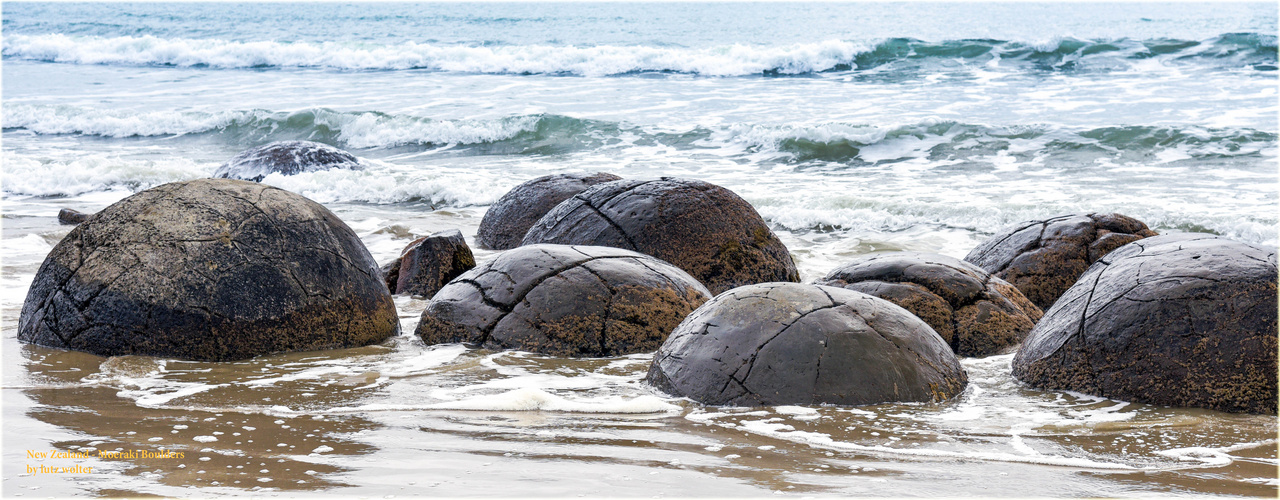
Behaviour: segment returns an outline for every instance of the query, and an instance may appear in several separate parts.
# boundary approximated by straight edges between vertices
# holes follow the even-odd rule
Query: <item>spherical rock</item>
[[[429,298],[451,280],[476,266],[475,259],[460,230],[453,229],[436,233],[416,239],[403,249],[401,256],[382,270],[385,281],[393,294],[410,294]]]
[[[753,406],[791,404],[824,404],[861,405],[888,402],[934,401],[947,399],[960,393],[967,384],[967,376],[950,348],[926,323],[890,302],[857,292],[826,286],[785,283],[766,283],[729,290],[703,305],[678,326],[656,354],[645,381],[666,392],[690,398],[703,404]]]
[[[799,282],[799,275],[787,249],[750,204],[729,190],[703,181],[662,177],[659,181],[621,180],[596,185],[561,203],[534,224],[525,236],[523,244],[549,243],[606,246],[628,249],[657,257],[682,269],[699,280],[716,294],[735,287],[762,282]]]
[[[489,262],[459,276],[435,294],[422,315],[416,334],[429,344],[463,342],[492,349],[517,349],[570,357],[600,357],[654,351],[681,320],[711,296],[704,286],[681,270],[656,258],[622,249],[589,246],[531,245],[505,251]]]
[[[1071,390],[1116,399],[1172,406],[1199,407],[1231,412],[1277,413],[1277,268],[1275,247],[1268,249],[1206,235],[1177,234],[1154,237],[1131,243],[1098,260],[1059,300],[1029,334],[1013,361],[1014,376],[1038,388]]]
[[[488,209],[481,222],[477,234],[477,242],[483,247],[498,250],[505,250],[519,246],[529,228],[543,216],[563,201],[597,184],[619,180],[620,176],[599,172],[592,174],[553,174],[531,180],[517,186],[505,194]]]
[[[238,154],[215,171],[214,178],[230,178],[258,182],[273,172],[288,175],[339,168],[355,170],[363,168],[358,159],[349,153],[325,144],[308,141],[278,141],[244,151]]]
[[[1023,296],[1016,288],[972,264],[939,254],[908,252],[896,252],[858,259],[833,270],[815,284],[845,288],[885,299],[908,310],[929,324],[951,347],[956,354],[964,356],[986,356],[1014,348],[1042,315],[1042,311]]]
[[[1049,308],[1077,279],[1089,266],[1111,251],[1127,243],[1155,235],[1143,222],[1120,214],[1099,214],[1091,213],[1063,216],[1020,223],[989,239],[970,252],[965,259],[1017,287],[1026,297],[1043,310]]]
[[[398,332],[398,317],[373,259],[357,236],[329,210],[297,194],[250,182],[222,179],[205,179],[161,185],[131,196],[104,209],[71,231],[51,252],[38,271],[19,318],[18,337],[20,341],[108,356],[137,354],[214,361],[242,359],[272,353],[358,346],[379,342]]]

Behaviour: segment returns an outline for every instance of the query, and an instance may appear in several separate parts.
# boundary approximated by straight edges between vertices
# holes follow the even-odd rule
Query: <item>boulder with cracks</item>
[[[394,305],[366,248],[350,228],[324,207],[293,193],[255,183],[224,179],[204,179],[162,185],[136,194],[110,206],[76,227],[53,249],[40,268],[28,294],[18,322],[19,341],[107,356],[148,355],[211,361],[235,360],[273,353],[359,346],[379,342],[398,332],[399,324]]]
[[[1206,235],[1180,234],[1160,236],[1133,242],[1100,259],[1061,297],[1028,336],[1013,361],[1013,375],[1038,388],[1071,390],[1116,399],[1161,405],[1206,408],[1223,411],[1277,414],[1277,251]]]
[[[766,283],[729,290],[703,305],[679,325],[655,355],[645,381],[665,392],[690,398],[702,404],[752,406],[791,404],[862,405],[889,402],[943,401],[960,393],[967,384],[967,375],[949,347],[926,323],[888,301],[842,288],[790,283]]]
[[[972,264],[939,254],[908,252],[896,252],[861,258],[833,270],[816,284],[845,288],[885,299],[906,309],[927,322],[960,356],[986,356],[1014,349],[1041,317],[1043,313],[1014,287]]]
[[[287,175],[338,168],[356,170],[364,168],[356,157],[342,150],[325,144],[308,141],[278,141],[244,151],[238,154],[216,170],[214,174],[215,178],[229,178],[259,182],[272,173]]]
[[[765,282],[799,282],[799,274],[787,249],[752,206],[732,191],[703,181],[663,177],[657,181],[621,180],[596,185],[562,202],[530,228],[522,244],[550,243],[617,247],[651,255],[675,265],[701,281],[714,294],[743,285]]]
[[[709,292],[696,280],[678,268],[650,256],[616,248],[555,245],[529,245],[503,252],[491,261],[454,279],[434,296],[423,313],[415,333],[429,344],[460,342],[492,349],[517,349],[567,357],[602,357],[654,351],[685,316],[711,297]]]
[[[597,184],[619,180],[619,176],[607,173],[599,172],[592,174],[556,174],[540,177],[521,184],[512,189],[495,202],[486,212],[480,223],[477,233],[477,241],[481,247],[498,250],[505,250],[519,246],[530,227],[561,202]]]
[[[1026,297],[1043,310],[1048,309],[1077,279],[1092,264],[1111,251],[1133,241],[1157,235],[1140,221],[1120,214],[1101,214],[1091,213],[1062,216],[1020,223],[987,240],[969,253],[965,259],[1017,287]]]

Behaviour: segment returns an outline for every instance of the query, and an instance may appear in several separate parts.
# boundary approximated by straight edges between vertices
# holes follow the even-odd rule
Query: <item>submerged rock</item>
[[[72,225],[80,224],[89,218],[93,214],[86,214],[75,210],[63,208],[58,212],[58,219],[61,224]]]
[[[359,346],[381,341],[398,332],[398,319],[391,298],[380,280],[376,264],[357,236],[329,210],[299,195],[255,183],[222,179],[204,179],[162,185],[136,194],[110,206],[75,228],[53,249],[40,268],[24,303],[18,326],[19,341],[110,356],[135,354],[215,361],[242,359],[270,353]]]
[[[598,357],[653,351],[686,315],[711,297],[706,288],[678,268],[649,256],[617,248],[553,245],[530,245],[503,252],[489,262],[454,279],[432,297],[415,332],[428,344],[462,342],[492,349],[518,349],[561,356]]]
[[[956,354],[964,356],[986,356],[1015,348],[1042,316],[1041,310],[1029,301],[1016,288],[972,264],[939,254],[908,252],[895,252],[858,259],[833,270],[816,284],[845,288],[885,299],[908,310],[928,323],[951,347]]]
[[[743,285],[765,282],[798,282],[799,276],[789,252],[751,205],[730,190],[702,181],[664,177],[658,181],[621,180],[596,185],[562,202],[531,227],[523,241],[525,245],[543,243],[607,246],[632,250],[657,257],[687,271],[715,294]]]
[[[1100,259],[1065,293],[1027,337],[1013,362],[1014,376],[1038,388],[1071,390],[1115,399],[1163,405],[1199,407],[1224,411],[1277,414],[1277,251],[1206,235],[1179,234],[1154,237],[1128,244]]]
[[[1111,251],[1133,241],[1157,235],[1142,222],[1120,214],[1103,214],[1089,213],[1063,216],[1020,223],[989,239],[970,252],[965,259],[1017,287],[1026,297],[1043,310],[1049,308],[1077,279],[1092,264]]]
[[[270,174],[293,175],[304,172],[311,172],[339,168],[357,170],[363,168],[358,159],[349,153],[325,144],[308,141],[278,141],[241,152],[219,168],[213,175],[217,178],[230,178],[258,182]]]
[[[389,290],[395,294],[410,294],[430,298],[449,281],[476,266],[474,257],[461,232],[455,229],[435,233],[415,240],[405,247],[400,257],[381,269]]]
[[[531,180],[517,186],[505,194],[491,206],[485,214],[478,228],[477,241],[483,247],[498,250],[505,250],[519,246],[529,228],[556,205],[596,184],[619,180],[620,176],[599,172],[592,174],[553,174]]]
[[[962,392],[968,377],[950,348],[926,323],[890,302],[858,292],[826,286],[784,283],[766,283],[729,290],[703,305],[680,324],[654,356],[646,381],[663,391],[710,405],[756,406],[790,404],[824,404],[861,405],[878,403],[945,400]]]

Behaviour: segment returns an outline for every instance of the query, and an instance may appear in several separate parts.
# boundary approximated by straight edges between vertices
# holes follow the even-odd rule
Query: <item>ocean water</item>
[[[709,408],[662,394],[641,384],[650,355],[581,360],[423,344],[410,334],[426,301],[397,297],[405,335],[379,346],[214,364],[141,357],[102,358],[17,343],[17,315],[39,263],[70,228],[55,221],[61,207],[90,213],[149,186],[204,177],[243,149],[277,140],[308,139],[346,149],[370,165],[367,169],[268,176],[263,182],[321,201],[357,231],[379,263],[391,260],[413,237],[460,228],[481,262],[495,254],[475,247],[475,230],[488,205],[520,182],[551,173],[607,171],[629,178],[691,177],[726,186],[754,205],[789,247],[806,282],[863,253],[893,250],[931,251],[959,257],[1009,223],[1073,212],[1120,212],[1144,221],[1159,233],[1207,232],[1258,245],[1277,246],[1277,18],[1275,3],[603,3],[432,4],[10,3],[3,4],[3,140],[0,176],[0,345],[3,349],[3,494],[31,496],[133,495],[574,496],[1275,496],[1278,492],[1276,418],[1144,405],[1026,387],[1008,375],[1011,355],[963,360],[971,387],[951,402],[860,407]],[[181,450],[184,459],[30,459],[26,452],[49,450]],[[38,464],[93,466],[94,473],[56,476],[25,471]]]

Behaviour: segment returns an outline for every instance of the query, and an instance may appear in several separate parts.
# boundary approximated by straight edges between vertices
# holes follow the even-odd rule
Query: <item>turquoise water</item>
[[[53,219],[60,207],[92,212],[141,189],[206,176],[243,149],[276,140],[309,138],[345,149],[367,161],[368,169],[268,176],[264,181],[325,203],[358,232],[379,262],[390,260],[415,236],[458,227],[471,243],[487,206],[519,182],[550,173],[607,171],[626,177],[691,176],[729,187],[753,204],[789,247],[807,282],[855,256],[882,250],[930,251],[958,257],[1007,224],[1073,212],[1121,212],[1163,232],[1210,232],[1254,244],[1277,245],[1277,6],[1273,3],[1100,4],[1012,3],[520,3],[448,4],[4,3],[0,306],[4,347],[5,492],[63,495],[122,492],[188,495],[190,485],[215,493],[317,491],[359,495],[592,494],[600,483],[623,496],[714,496],[789,493],[878,496],[969,495],[1124,496],[1195,494],[1276,495],[1275,419],[1162,408],[1027,389],[1007,376],[1007,357],[965,361],[974,385],[960,400],[933,406],[885,405],[860,410],[771,408],[722,414],[641,387],[647,357],[576,361],[429,347],[407,336],[377,349],[265,358],[228,367],[146,359],[107,360],[17,344],[15,317],[42,257],[69,231]],[[55,481],[10,473],[23,463],[20,446],[147,447],[167,444],[211,457],[204,465],[98,463],[108,474]],[[249,445],[228,436],[282,426],[284,447]],[[404,330],[411,331],[425,302],[398,299]],[[538,471],[529,477],[484,474],[491,463]],[[263,482],[238,475],[285,459]],[[81,409],[109,416],[103,423],[76,417]]]

